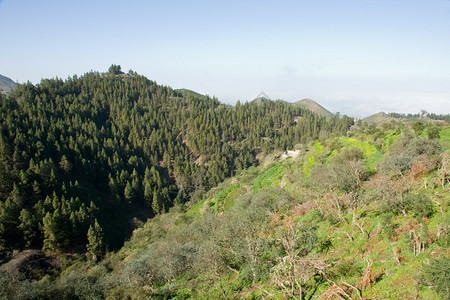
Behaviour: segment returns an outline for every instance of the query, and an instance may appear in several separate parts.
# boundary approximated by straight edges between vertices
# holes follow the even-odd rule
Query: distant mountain
[[[316,102],[310,99],[306,98],[296,102],[292,103],[293,105],[297,105],[309,110],[310,110],[320,115],[328,118],[332,116],[333,114],[322,106]]]
[[[4,93],[5,93],[9,92],[15,88],[16,84],[13,80],[5,76],[1,75],[0,76],[0,91]]]
[[[270,100],[270,98],[265,92],[261,91],[256,98],[251,101],[252,102],[259,104],[263,102],[271,101]]]
[[[391,117],[387,114],[383,112],[379,112],[363,119],[362,120],[363,122],[380,124],[383,123],[388,122],[394,118]]]
[[[271,100],[264,97],[259,97],[254,99],[250,102],[260,104],[264,102],[270,101]]]

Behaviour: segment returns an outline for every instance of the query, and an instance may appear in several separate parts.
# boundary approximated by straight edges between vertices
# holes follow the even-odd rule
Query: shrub
[[[438,141],[424,138],[415,138],[407,133],[396,140],[396,141],[392,146],[390,155],[386,156],[384,160],[379,165],[381,170],[386,173],[396,173],[400,172],[403,173],[411,168],[413,161],[422,160],[422,161],[429,156],[439,154],[441,147]]]
[[[433,214],[434,210],[432,201],[431,200],[427,195],[420,193],[420,194],[408,196],[405,200],[405,204],[406,210],[413,212],[416,217],[418,218],[429,217]]]
[[[418,121],[416,122],[412,125],[412,127],[413,129],[417,135],[421,135],[423,131],[425,128],[425,124],[423,122],[419,121]]]
[[[450,295],[450,260],[447,256],[443,256],[436,259],[432,259],[429,265],[424,265],[422,271],[422,283],[433,287],[438,294],[444,299],[449,299]]]
[[[416,138],[412,139],[408,142],[407,147],[405,147],[403,151],[405,154],[413,157],[421,155],[435,155],[439,153],[441,149],[441,146],[437,140],[431,140],[423,138]]]
[[[430,217],[434,213],[434,209],[433,204],[430,198],[424,194],[420,193],[416,195],[413,194],[406,197],[402,197],[398,196],[393,198],[386,199],[383,207],[382,208],[382,212],[389,214],[397,215],[401,213],[412,212],[417,219],[421,219],[424,217]],[[386,217],[384,221],[389,223],[389,216]]]
[[[411,168],[411,157],[402,155],[390,155],[392,156],[387,156],[379,165],[379,167],[383,172],[388,173],[395,173],[399,172],[403,173]]]
[[[439,139],[440,137],[440,128],[436,126],[432,126],[427,130],[427,134],[429,139]]]
[[[359,188],[362,182],[367,178],[368,174],[365,163],[363,160],[364,156],[364,152],[361,149],[354,147],[350,148],[344,148],[341,152],[334,156],[330,162],[331,169],[335,175],[335,186],[340,189],[346,192],[350,192],[355,190]]]
[[[362,267],[360,264],[356,263],[353,261],[344,261],[336,266],[336,277],[340,278],[353,277],[353,276],[358,277],[362,275]]]
[[[438,243],[443,247],[444,247],[448,248],[450,245],[450,217],[448,214],[447,217],[446,215],[438,226]]]
[[[396,225],[393,223],[393,219],[394,215],[393,216],[392,212],[388,212],[384,214],[383,213],[381,220],[381,225],[383,229],[383,233],[384,233],[389,237],[387,238],[392,238],[395,234]]]

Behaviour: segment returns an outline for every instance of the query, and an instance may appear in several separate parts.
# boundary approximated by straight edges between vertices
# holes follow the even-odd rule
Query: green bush
[[[439,139],[440,137],[440,132],[439,134],[440,128],[436,126],[431,126],[427,131],[428,138],[433,139]]]
[[[357,277],[361,276],[362,272],[362,266],[352,261],[346,261],[342,263],[337,265],[336,270],[336,277],[341,278],[345,278],[352,277],[356,276]]]
[[[413,212],[416,217],[420,219],[424,217],[429,217],[433,214],[434,210],[433,204],[431,200],[427,195],[421,193],[416,195],[412,195],[406,198],[405,201],[406,210],[409,211]]]
[[[422,283],[433,287],[438,294],[444,299],[450,299],[450,260],[447,256],[442,256],[438,258],[431,260],[429,265],[424,265],[422,271]]]
[[[444,247],[448,248],[450,245],[450,215],[446,215],[440,223],[439,226],[440,235],[437,236],[439,236],[438,243],[443,247]]]
[[[385,199],[385,203],[381,209],[382,212],[390,215],[385,215],[383,222],[387,222],[386,225],[391,221],[389,219],[391,214],[395,215],[399,215],[401,213],[412,213],[416,218],[420,220],[424,217],[431,217],[434,212],[434,207],[432,202],[430,198],[426,195],[422,193],[417,194],[411,194],[404,197],[397,196],[392,198]]]
[[[427,156],[439,154],[441,150],[441,146],[436,139],[430,139],[415,137],[408,133],[406,133],[396,140],[390,149],[390,154],[379,164],[379,168],[385,173],[403,173],[411,168],[413,160],[421,155],[427,157]]]
[[[381,225],[383,229],[383,233],[389,238],[392,238],[395,234],[395,230],[397,226],[393,223],[393,219],[394,215],[393,216],[392,212],[388,212],[384,214],[383,213],[381,220]]]

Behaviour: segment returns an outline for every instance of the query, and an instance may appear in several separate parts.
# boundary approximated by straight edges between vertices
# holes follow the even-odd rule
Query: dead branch
[[[399,265],[401,265],[401,261],[400,257],[401,259],[400,255],[401,251],[398,248],[394,247],[393,246],[393,251],[396,262]]]
[[[367,266],[363,274],[362,287],[367,288],[371,288],[372,283],[375,281],[375,277],[372,271],[372,269],[373,261],[369,258],[366,257],[364,260],[367,264]]]

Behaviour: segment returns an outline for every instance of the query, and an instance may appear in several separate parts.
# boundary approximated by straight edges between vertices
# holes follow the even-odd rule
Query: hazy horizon
[[[173,1],[85,1],[69,2],[47,1],[0,1],[0,34],[5,46],[0,49],[0,73],[16,81],[37,83],[43,78],[59,77],[64,79],[75,74],[81,75],[90,70],[105,72],[111,64],[119,64],[125,72],[131,69],[159,83],[175,88],[185,88],[216,97],[223,103],[235,104],[237,100],[250,101],[263,91],[273,99],[281,99],[291,102],[309,98],[321,104],[330,111],[360,117],[380,112],[418,113],[422,109],[439,114],[450,114],[450,0],[414,1],[370,1],[348,0],[290,1],[236,1],[220,2],[196,1],[191,2]]]

